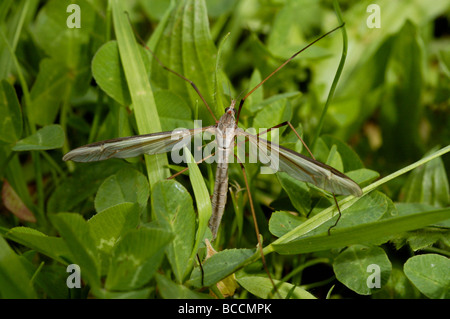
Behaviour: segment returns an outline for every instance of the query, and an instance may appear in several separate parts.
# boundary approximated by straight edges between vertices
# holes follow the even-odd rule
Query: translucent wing
[[[243,131],[244,130],[238,130],[237,134],[248,138],[250,143],[256,147],[250,147],[250,150],[258,150],[258,157],[262,163],[270,166],[273,170],[285,172],[292,177],[305,182],[310,183],[320,188],[336,194],[362,196],[362,191],[358,184],[344,174],[325,164],[305,156],[296,152]]]
[[[195,134],[207,131],[214,132],[215,126],[202,127],[204,128],[179,130],[126,137],[102,141],[82,146],[71,151],[64,155],[63,160],[66,161],[70,160],[78,162],[84,162],[99,161],[111,158],[125,158],[134,157],[143,154],[157,154],[179,149],[190,142],[190,138]]]

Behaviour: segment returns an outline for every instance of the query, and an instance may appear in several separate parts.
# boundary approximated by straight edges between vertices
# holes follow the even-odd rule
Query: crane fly
[[[209,223],[213,240],[215,239],[223,214],[227,198],[228,172],[228,158],[234,155],[234,140],[238,137],[242,137],[258,150],[265,154],[269,151],[270,155],[266,155],[265,162],[273,168],[301,181],[309,183],[332,193],[336,201],[335,194],[361,196],[362,191],[358,184],[344,174],[330,166],[315,160],[311,152],[311,158],[262,138],[257,134],[251,134],[238,127],[239,116],[246,98],[297,55],[319,40],[343,26],[343,24],[318,38],[296,53],[281,65],[241,99],[238,108],[236,108],[236,101],[232,100],[230,105],[225,109],[225,113],[217,120],[207,103],[194,83],[183,76],[165,66],[153,53],[150,49],[146,47],[153,55],[155,59],[162,67],[191,84],[201,98],[216,122],[214,125],[203,127],[199,129],[187,129],[180,131],[169,131],[149,134],[118,138],[97,142],[76,148],[64,155],[63,160],[68,161],[84,162],[99,161],[114,158],[127,158],[146,154],[150,155],[164,153],[181,149],[187,143],[180,143],[201,133],[210,133],[216,136],[215,140],[210,143],[216,143],[219,161],[217,165],[213,195],[211,199],[212,205],[212,213]],[[244,167],[240,161],[243,172],[253,216],[255,214]],[[289,125],[301,141],[306,146],[294,128],[288,121],[267,130],[266,132],[284,125]],[[258,235],[258,241],[261,251],[262,262],[266,268],[260,240]],[[256,231],[258,232],[255,216],[254,217]]]
[[[63,158],[64,161],[86,162],[99,161],[114,158],[125,158],[134,157],[144,154],[152,155],[164,153],[180,149],[185,144],[180,142],[200,133],[207,132],[215,135],[218,148],[218,165],[216,171],[216,177],[213,195],[211,200],[213,210],[209,225],[214,240],[223,214],[227,198],[228,168],[228,159],[234,148],[234,139],[238,136],[242,136],[264,153],[270,152],[269,158],[264,161],[272,164],[276,162],[279,166],[274,168],[301,181],[309,183],[337,195],[347,195],[362,196],[362,191],[358,184],[344,174],[330,166],[289,149],[271,142],[249,133],[238,127],[239,115],[246,98],[273,75],[297,55],[313,44],[343,26],[339,26],[323,35],[292,56],[254,88],[240,101],[238,110],[235,109],[236,101],[232,100],[219,120],[215,118],[210,108],[196,87],[194,83],[164,65],[154,56],[159,64],[169,71],[189,82],[198,93],[216,121],[215,125],[194,129],[179,131],[170,131],[112,139],[93,143],[79,147],[65,154]],[[291,124],[287,122],[275,127],[287,124],[293,129],[297,136],[301,139]]]

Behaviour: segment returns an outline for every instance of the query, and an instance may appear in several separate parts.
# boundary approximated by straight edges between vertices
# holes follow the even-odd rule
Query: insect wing
[[[362,191],[358,184],[344,174],[329,166],[291,150],[240,130],[237,134],[246,136],[251,144],[257,147],[258,153],[258,157],[262,163],[269,166],[272,170],[285,172],[292,177],[305,182],[310,183],[318,187],[333,193],[343,195],[347,195],[362,196]],[[255,150],[255,147],[250,146],[250,150]]]
[[[213,131],[214,125],[196,129],[185,129],[156,133],[112,139],[98,142],[79,147],[65,154],[63,158],[64,161],[70,160],[78,162],[88,162],[105,160],[111,158],[125,158],[134,157],[143,154],[156,154],[168,152],[174,150],[180,149],[189,143],[192,136],[207,131]]]

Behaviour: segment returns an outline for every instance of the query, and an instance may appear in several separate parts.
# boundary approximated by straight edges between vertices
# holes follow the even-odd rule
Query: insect
[[[294,178],[314,185],[334,194],[361,196],[362,191],[358,184],[348,177],[330,166],[264,139],[257,134],[251,134],[238,127],[239,116],[246,98],[302,51],[342,26],[340,26],[323,35],[295,54],[285,62],[242,98],[237,107],[234,99],[226,109],[224,114],[217,121],[211,109],[193,82],[176,72],[168,68],[150,51],[156,60],[162,67],[191,84],[198,94],[216,121],[215,125],[194,129],[178,131],[170,131],[112,139],[98,142],[79,147],[64,155],[63,160],[68,161],[84,162],[99,161],[114,158],[126,158],[138,156],[142,154],[158,154],[181,149],[186,144],[180,143],[198,134],[207,132],[215,135],[218,161],[214,189],[212,197],[212,215],[209,222],[213,240],[215,239],[224,211],[227,198],[228,182],[228,160],[234,153],[235,144],[232,142],[239,137],[243,138],[258,150],[265,154],[269,151],[265,162],[278,171],[285,172]],[[252,213],[254,214],[253,204],[249,190],[248,183],[242,163],[240,163],[243,170]],[[289,125],[301,140],[294,128],[288,121],[268,129],[266,132],[285,125]],[[261,250],[262,261],[266,268],[264,258]],[[260,250],[262,245],[258,236]],[[258,233],[255,217],[255,227]]]
[[[221,221],[227,199],[228,167],[228,159],[234,148],[234,139],[238,136],[242,136],[264,153],[271,152],[266,161],[272,164],[277,163],[276,169],[304,182],[310,183],[334,194],[361,196],[362,191],[358,184],[342,173],[331,167],[312,158],[307,157],[294,151],[263,139],[256,135],[250,134],[238,127],[239,116],[246,98],[273,75],[297,55],[319,40],[341,27],[341,25],[323,35],[292,56],[241,99],[238,108],[236,108],[236,101],[232,101],[216,124],[198,129],[179,131],[170,131],[112,139],[98,142],[79,147],[65,154],[63,158],[64,161],[88,162],[105,160],[112,158],[127,158],[147,154],[152,155],[176,150],[181,148],[184,144],[179,142],[200,133],[207,132],[216,136],[217,149],[219,159],[216,171],[216,177],[212,201],[212,215],[209,224],[214,240]],[[191,83],[209,110],[210,108],[194,84],[184,77],[166,67],[155,57],[162,66],[178,76]],[[285,122],[270,129],[265,132],[288,124],[301,139],[289,122]]]

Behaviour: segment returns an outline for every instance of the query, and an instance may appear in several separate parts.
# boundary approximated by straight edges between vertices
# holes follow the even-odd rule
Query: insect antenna
[[[315,40],[310,43],[306,46],[294,54],[270,74],[251,90],[244,96],[240,102],[236,118],[236,123],[238,122],[241,110],[244,103],[247,97],[250,95],[263,84],[281,69],[299,54],[317,42],[345,25],[345,23],[343,23],[343,24],[339,26],[324,34]]]

